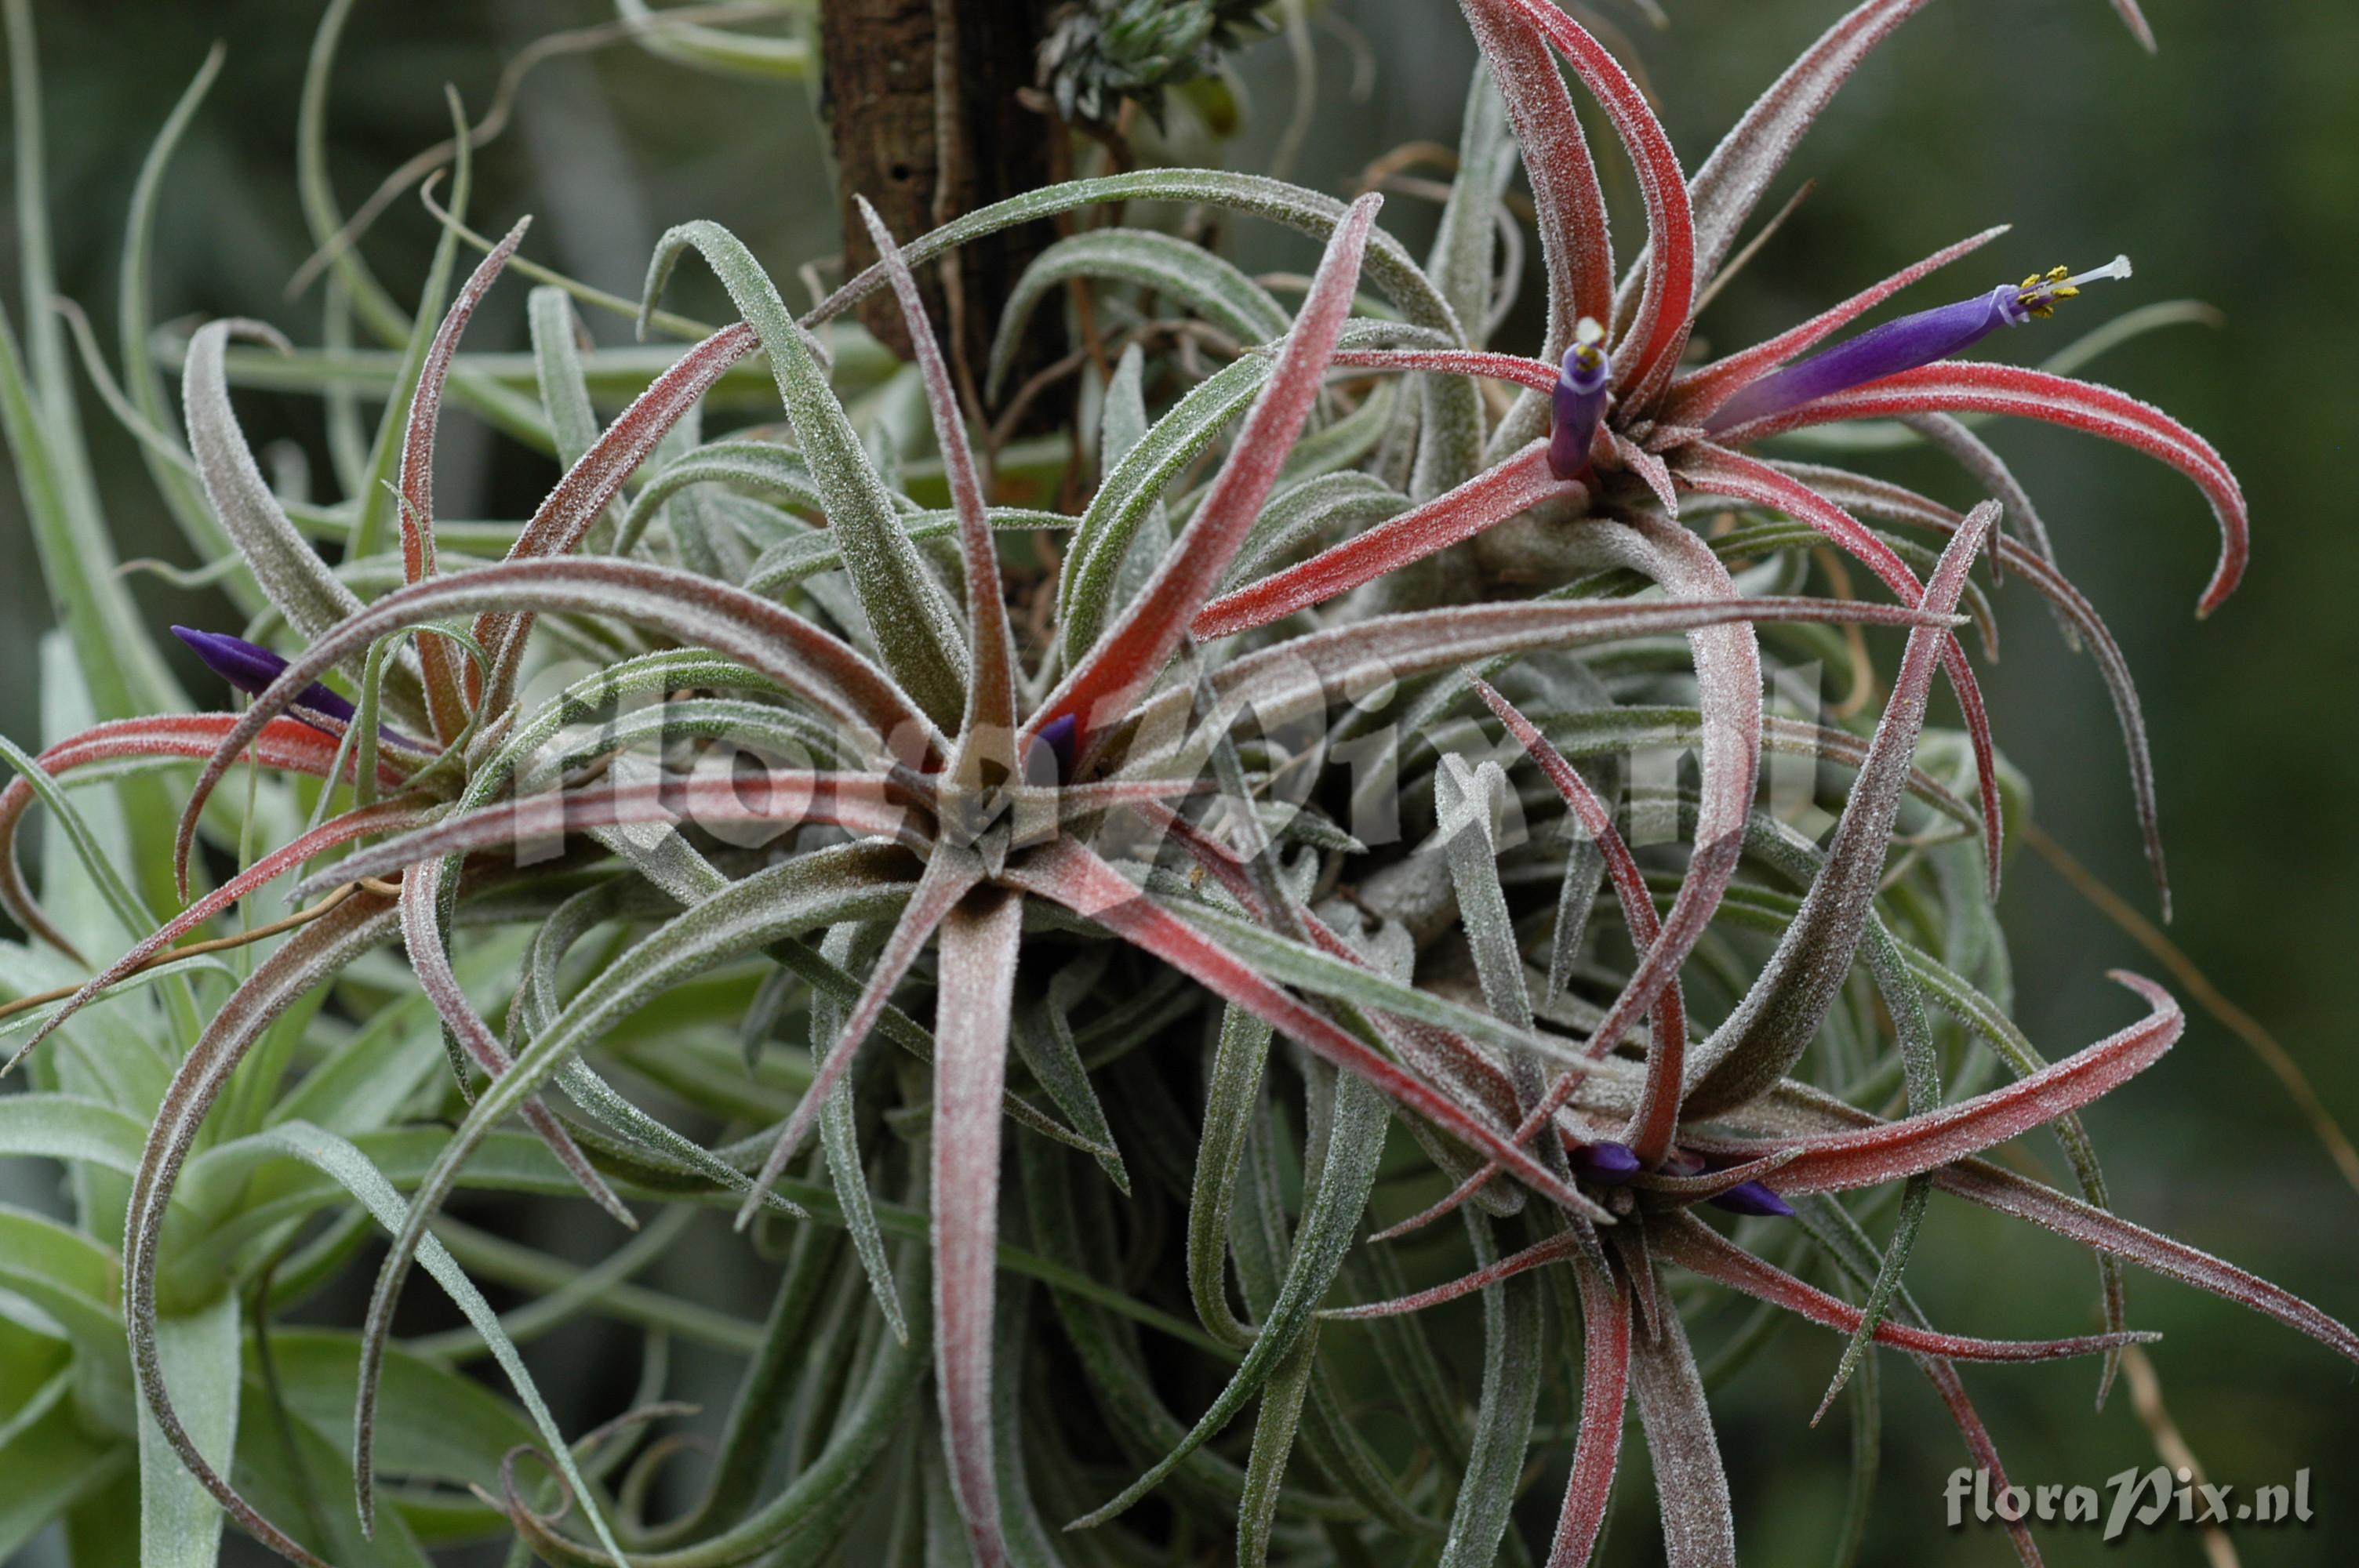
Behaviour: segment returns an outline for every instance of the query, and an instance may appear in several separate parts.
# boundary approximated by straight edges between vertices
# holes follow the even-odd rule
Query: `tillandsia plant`
[[[243,629],[172,628],[244,709],[186,701],[111,568],[49,294],[28,7],[8,4],[29,312],[0,335],[0,411],[61,621],[42,667],[50,734],[0,795],[10,1066],[0,1153],[65,1163],[69,1217],[0,1206],[0,1546],[62,1517],[74,1563],[212,1563],[223,1519],[295,1563],[422,1564],[445,1546],[506,1536],[517,1562],[1582,1563],[1597,1552],[1634,1400],[1672,1564],[1731,1563],[1737,1527],[1685,1315],[1701,1281],[1841,1336],[1832,1382],[1864,1433],[1840,1558],[1855,1555],[1875,1472],[1878,1346],[1906,1353],[2002,1486],[1960,1366],[2094,1356],[2106,1383],[2129,1346],[2122,1262],[2230,1297],[2359,1360],[2359,1336],[2302,1300],[2114,1213],[2078,1110],[2158,1060],[2183,1023],[2164,989],[2125,973],[2136,1019],[2052,1063],[2014,1024],[1992,903],[2018,784],[1996,753],[1961,631],[1992,626],[1976,562],[2043,595],[2113,692],[2158,890],[2163,871],[2139,710],[2123,657],[1973,419],[2009,413],[2088,430],[2173,464],[2209,499],[2225,542],[2205,611],[2233,589],[2246,553],[2242,492],[2203,439],[2121,392],[1956,353],[2031,325],[2128,265],[2038,274],[1830,342],[1858,318],[1995,236],[1979,234],[1759,345],[1698,362],[1686,345],[1757,203],[1834,91],[1923,0],[1869,0],[1837,21],[1690,175],[1622,65],[1549,0],[1462,0],[1482,54],[1440,238],[1420,264],[1357,201],[1222,170],[1150,168],[1073,180],[901,237],[865,213],[879,260],[798,319],[748,247],[710,222],[663,237],[634,314],[679,351],[586,349],[576,302],[621,307],[468,228],[465,125],[426,297],[402,309],[347,247],[332,254],[336,301],[398,350],[371,441],[342,353],[225,320],[162,343],[182,371],[177,433],[142,295],[157,189],[218,60],[170,115],[137,190],[125,276],[120,381],[85,332],[84,358]],[[1186,203],[1277,222],[1321,247],[1295,307],[1207,249],[1145,228],[1079,228],[992,309],[1006,350],[1057,287],[1093,291],[1091,429],[1007,446],[973,404],[1004,389],[938,351],[915,272],[997,228],[1136,201]],[[2002,1341],[1930,1327],[1903,1275],[1935,1190],[2081,1241],[2098,1260],[2097,1331]],[[527,519],[456,523],[437,511],[436,437],[453,398],[559,459],[563,474]],[[563,1433],[519,1347],[583,1314],[641,1330],[645,1367],[614,1422]],[[321,506],[266,481],[234,417],[233,384],[322,387],[347,496]],[[1964,514],[1885,480],[1790,457],[1789,431],[1898,420],[1988,493]],[[570,1199],[616,1247],[583,1269],[452,1218],[458,1193]],[[1501,193],[1523,164],[1549,289],[1538,354],[1502,353]],[[1784,710],[1779,660],[1848,667],[1875,628],[1899,644],[1873,723]],[[758,1324],[717,1309],[667,1260],[710,1208],[775,1303]],[[1574,83],[1629,157],[1648,225],[1636,262],[1617,264]],[[487,291],[530,266],[531,373],[459,346]],[[733,1357],[734,1400],[711,1421],[672,1396],[674,1339]],[[342,5],[323,24],[303,131],[310,221],[337,234],[318,138]],[[739,319],[713,330],[656,308],[678,262],[717,274]],[[916,363],[894,367],[842,317],[880,289],[905,311]],[[1980,1157],[2041,1129],[2059,1140],[2077,1194]],[[396,1332],[413,1265],[467,1318],[455,1335]],[[364,1258],[375,1273],[357,1325],[288,1321]],[[1869,567],[1889,599],[1809,592],[1829,544]],[[774,386],[773,420],[708,437],[702,414]],[[38,903],[14,849],[36,807],[47,814]],[[1530,1541],[1510,1515],[1541,1476],[1562,1500]],[[1420,1312],[1479,1306],[1479,1352]],[[1927,730],[1937,676],[1960,703],[1961,733]],[[488,1355],[514,1402],[462,1373]]]

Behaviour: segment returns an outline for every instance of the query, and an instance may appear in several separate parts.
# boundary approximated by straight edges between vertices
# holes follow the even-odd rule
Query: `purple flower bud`
[[[1890,321],[1758,379],[1734,395],[1707,420],[1707,429],[1717,432],[1774,416],[1824,396],[1955,355],[2003,326],[2016,326],[2052,314],[2055,303],[2078,296],[2080,284],[2131,276],[2127,257],[2119,256],[2103,267],[2072,276],[2060,267],[1951,305],[1922,311]]]
[[[174,625],[170,629],[211,670],[235,688],[252,696],[265,692],[286,668],[288,662],[268,649],[233,635]],[[353,705],[321,683],[313,683],[296,697],[290,716],[327,734],[339,735],[342,731],[314,721],[315,715],[339,725],[349,724],[357,713]],[[386,741],[414,751],[431,751],[430,747],[382,726],[379,733]]]
[[[1590,447],[1604,410],[1612,370],[1610,356],[1603,347],[1604,330],[1593,318],[1583,317],[1577,325],[1573,342],[1564,354],[1560,379],[1552,394],[1552,427],[1548,457],[1551,473],[1561,481],[1575,479],[1590,467]]]
[[[1076,714],[1065,713],[1051,719],[1038,730],[1025,758],[1026,783],[1041,787],[1053,787],[1062,783],[1072,773],[1078,725]]]
[[[266,648],[234,636],[175,625],[169,629],[213,672],[235,688],[253,696],[263,693],[286,668],[288,662]],[[321,684],[314,683],[297,697],[295,704],[341,722],[349,722],[355,715],[353,705]]]
[[[1773,1191],[1759,1182],[1745,1182],[1706,1200],[1711,1205],[1739,1215],[1767,1217],[1792,1217],[1794,1210]]]
[[[1618,1185],[1626,1182],[1642,1169],[1640,1162],[1631,1148],[1618,1141],[1603,1141],[1576,1146],[1569,1151],[1570,1164],[1576,1176],[1604,1185]]]

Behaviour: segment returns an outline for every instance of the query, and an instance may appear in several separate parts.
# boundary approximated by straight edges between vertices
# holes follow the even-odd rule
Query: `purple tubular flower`
[[[1582,1145],[1569,1150],[1570,1164],[1576,1176],[1604,1185],[1618,1185],[1625,1183],[1641,1169],[1640,1162],[1629,1147],[1620,1142],[1603,1141]]]
[[[1759,1182],[1745,1182],[1706,1200],[1714,1206],[1740,1215],[1767,1217],[1791,1217],[1795,1211],[1772,1190]]]
[[[2077,296],[2080,284],[2131,276],[2127,256],[2118,256],[2104,266],[2070,276],[2062,267],[1951,305],[1915,313],[1884,324],[1767,375],[1741,390],[1710,417],[1706,427],[1714,433],[1767,417],[1863,384],[1925,365],[1962,351],[2001,327],[2013,327],[2052,314],[2055,303]]]
[[[1590,468],[1590,447],[1604,411],[1612,370],[1610,356],[1603,346],[1603,330],[1594,319],[1585,317],[1577,324],[1573,344],[1565,351],[1560,379],[1552,393],[1552,425],[1549,452],[1549,471],[1560,481],[1571,481]]]
[[[1073,768],[1078,716],[1068,712],[1050,720],[1037,732],[1026,758],[1025,774],[1027,784],[1042,787],[1054,787],[1069,777]]]
[[[287,667],[288,661],[265,647],[232,635],[174,625],[169,628],[215,674],[235,688],[253,696],[263,693]],[[322,684],[313,683],[296,697],[290,716],[332,736],[342,731],[314,721],[313,715],[347,726],[357,716],[354,705]],[[388,741],[413,751],[430,751],[423,743],[380,726],[380,735]]]

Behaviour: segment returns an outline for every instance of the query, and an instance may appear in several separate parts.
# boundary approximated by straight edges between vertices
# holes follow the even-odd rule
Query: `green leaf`
[[[1487,1568],[1495,1562],[1516,1494],[1535,1414],[1543,1362],[1541,1277],[1528,1271],[1484,1289],[1484,1360],[1473,1438],[1440,1568]],[[1499,1258],[1488,1221],[1472,1208],[1462,1210],[1479,1268]]]
[[[24,1413],[30,1418],[0,1427],[0,1471],[8,1480],[0,1489],[0,1560],[16,1561],[14,1554],[46,1525],[128,1471],[132,1455],[130,1444],[94,1438],[83,1430],[70,1392],[71,1374],[54,1378],[38,1405]]]
[[[954,733],[964,708],[967,657],[951,601],[907,535],[893,500],[772,280],[736,237],[716,223],[699,222],[675,227],[661,238],[650,264],[643,298],[650,309],[682,252],[693,246],[713,268],[767,353],[789,421],[824,502],[827,514],[888,671],[936,724]]]
[[[1092,230],[1054,243],[1034,258],[1007,297],[991,351],[985,395],[995,405],[1034,310],[1045,296],[1074,277],[1102,277],[1133,285],[1174,301],[1246,347],[1281,337],[1290,323],[1286,311],[1269,293],[1229,262],[1197,243],[1155,231],[1114,228]]]
[[[240,1380],[238,1303],[234,1292],[224,1291],[209,1305],[190,1314],[160,1316],[155,1328],[156,1350],[166,1379],[175,1391],[174,1408],[189,1439],[218,1472],[227,1474],[238,1433]],[[223,1517],[221,1507],[201,1482],[187,1469],[144,1400],[139,1407],[140,1568],[211,1568],[218,1558]]]
[[[225,58],[225,46],[217,42],[158,131],[134,187],[125,234],[117,295],[117,332],[123,383],[135,410],[147,427],[159,432],[169,428],[172,419],[162,377],[150,351],[152,269],[157,207],[179,144],[217,76]],[[215,562],[231,552],[231,544],[191,473],[143,440],[141,456],[181,532],[200,559]],[[226,589],[244,612],[252,614],[261,600],[252,586],[234,576]]]

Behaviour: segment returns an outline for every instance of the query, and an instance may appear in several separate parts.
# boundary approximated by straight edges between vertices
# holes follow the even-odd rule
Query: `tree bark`
[[[864,195],[902,243],[956,217],[1053,180],[1064,128],[1053,116],[1024,106],[1017,93],[1032,85],[1049,0],[821,0],[820,27],[823,77],[821,106],[835,148],[847,276],[872,264],[876,256],[853,200]],[[1029,261],[1057,236],[1044,221],[986,236],[919,270],[919,286],[938,339],[975,393],[980,391],[997,309]],[[1061,321],[1055,311],[1041,312],[1011,373],[1004,395],[1012,395],[1030,373],[1063,353]],[[880,290],[861,302],[858,319],[878,339],[907,359],[911,341],[893,295]]]

